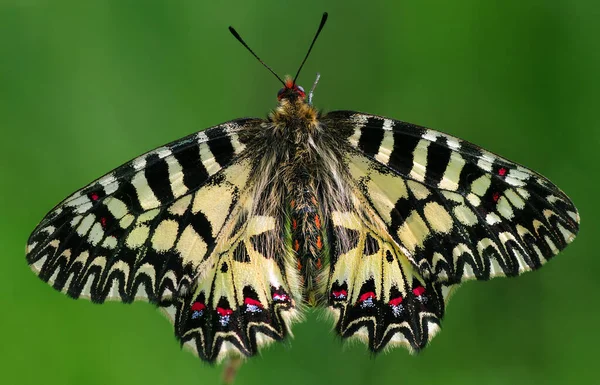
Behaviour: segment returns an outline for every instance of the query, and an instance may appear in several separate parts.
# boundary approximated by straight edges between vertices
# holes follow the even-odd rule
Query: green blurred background
[[[136,155],[197,130],[238,117],[263,116],[275,105],[279,83],[232,38],[226,27],[232,23],[252,47],[278,74],[295,73],[324,10],[331,17],[299,81],[309,88],[318,70],[322,76],[314,101],[323,110],[356,109],[430,126],[469,140],[541,172],[560,186],[575,201],[583,217],[582,231],[575,243],[541,271],[517,278],[465,284],[451,300],[441,334],[417,357],[399,348],[373,358],[362,344],[338,342],[327,319],[313,312],[293,328],[295,339],[270,347],[241,368],[237,384],[578,384],[600,384],[597,370],[600,314],[598,299],[600,258],[597,250],[599,166],[600,2],[591,0],[426,1],[231,1],[223,2],[114,0],[110,1],[0,0],[0,210],[0,261],[0,384],[216,384],[222,372],[180,349],[169,324],[151,305],[110,303],[100,306],[59,294],[30,272],[23,255],[27,237],[44,214],[68,194]]]

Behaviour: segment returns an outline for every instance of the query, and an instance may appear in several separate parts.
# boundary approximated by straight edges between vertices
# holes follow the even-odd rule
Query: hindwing
[[[566,195],[546,178],[526,168],[452,136],[422,127],[377,116],[339,110],[325,116],[325,121],[343,128],[350,146],[355,152],[347,156],[353,179],[402,251],[427,279],[446,284],[452,284],[471,279],[488,279],[495,276],[513,276],[529,270],[537,269],[574,239],[579,227],[579,215],[573,204]]]
[[[275,218],[252,214],[252,197],[246,189],[231,210],[212,250],[200,263],[197,270],[199,275],[193,279],[192,285],[181,294],[179,301],[166,309],[170,319],[174,322],[176,335],[186,347],[206,361],[219,360],[232,353],[243,356],[254,356],[260,346],[268,342],[282,340],[289,332],[289,324],[298,314],[294,304],[302,295],[299,282],[292,261],[293,256],[280,238]],[[247,179],[250,167],[237,169],[233,166],[224,171],[232,180]],[[220,187],[221,192],[206,201],[207,205],[221,202],[227,193]]]
[[[379,226],[370,208],[366,206],[358,206],[354,212],[333,212],[331,217],[333,238],[332,257],[327,286],[328,304],[336,317],[336,329],[343,338],[355,336],[366,342],[372,351],[378,352],[390,345],[402,345],[411,350],[417,351],[424,347],[439,330],[441,320],[444,314],[445,300],[449,290],[440,283],[426,280],[398,247],[387,231]]]

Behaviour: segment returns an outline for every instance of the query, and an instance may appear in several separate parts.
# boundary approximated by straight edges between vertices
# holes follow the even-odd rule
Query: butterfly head
[[[303,88],[295,83],[292,79],[288,77],[285,81],[284,87],[278,91],[277,97],[279,101],[286,99],[291,101],[299,99],[303,100],[307,96]]]

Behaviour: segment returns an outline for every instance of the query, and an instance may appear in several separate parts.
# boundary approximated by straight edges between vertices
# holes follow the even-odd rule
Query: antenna
[[[293,84],[294,83],[295,84],[300,72],[308,57],[318,37],[326,22],[328,17],[328,13],[324,12],[322,16],[322,18],[316,33],[310,46],[307,53],[298,70],[294,78]]]
[[[229,30],[232,34],[249,52],[266,68],[285,86],[285,82],[265,63],[256,55],[253,51],[244,41],[237,32],[232,26],[229,26]]]
[[[229,26],[229,30],[236,39],[267,69],[285,86],[286,84],[270,67],[257,56],[254,52],[245,42],[241,37],[237,31],[231,26]],[[327,20],[328,16],[327,12],[324,12],[320,23],[316,33],[309,48],[307,53],[304,58],[294,78],[293,83],[295,85],[300,72],[304,65],[317,39]]]

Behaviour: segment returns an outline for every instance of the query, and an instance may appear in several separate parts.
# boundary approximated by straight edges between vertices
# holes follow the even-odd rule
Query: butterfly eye
[[[284,93],[286,89],[287,88],[283,88],[279,90],[277,94],[278,99],[281,98],[281,97]]]

